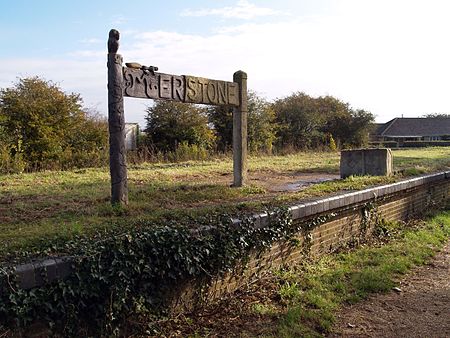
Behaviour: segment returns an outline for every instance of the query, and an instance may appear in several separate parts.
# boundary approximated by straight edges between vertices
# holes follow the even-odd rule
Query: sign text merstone
[[[156,99],[164,99],[188,103],[215,105],[224,105],[239,106],[239,84],[235,82],[230,82],[218,80],[214,80],[198,77],[186,75],[180,75],[182,76],[153,72],[155,73],[147,72],[143,70],[123,67],[124,85],[124,96],[139,98]]]

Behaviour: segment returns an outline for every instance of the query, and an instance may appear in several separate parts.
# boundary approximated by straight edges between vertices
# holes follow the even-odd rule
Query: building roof
[[[434,136],[450,135],[450,118],[396,118],[379,127],[378,128],[376,134],[381,136],[396,137],[411,137]]]

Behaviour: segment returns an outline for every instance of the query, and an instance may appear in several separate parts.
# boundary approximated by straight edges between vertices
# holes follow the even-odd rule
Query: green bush
[[[147,124],[145,131],[147,135],[145,139],[147,146],[163,153],[174,152],[184,143],[210,149],[214,147],[215,135],[208,125],[208,119],[206,115],[206,110],[195,105],[177,102],[160,100],[156,100],[154,105],[147,108],[147,114],[146,118]]]
[[[37,77],[18,79],[12,88],[0,89],[0,132],[1,172],[20,172],[24,170],[30,171],[52,169],[64,169],[89,165],[97,165],[104,164],[104,153],[108,146],[107,122],[97,114],[90,112],[82,107],[82,100],[79,94],[66,94],[55,84]]]
[[[26,164],[22,157],[21,153],[17,152],[12,156],[9,148],[7,144],[0,144],[0,174],[21,173],[25,170]]]
[[[258,153],[271,154],[274,143],[276,139],[276,133],[278,129],[278,125],[275,121],[275,113],[270,103],[265,99],[259,96],[254,91],[248,90],[248,112],[247,119],[248,149],[250,153]],[[230,106],[214,106],[207,109],[209,121],[214,128],[216,135],[216,147],[219,151],[224,152],[231,150],[232,144],[233,112],[234,108]]]
[[[178,145],[175,151],[167,153],[167,159],[171,162],[179,162],[193,160],[205,160],[209,158],[209,153],[207,149],[203,146],[195,144],[189,144],[185,141]]]

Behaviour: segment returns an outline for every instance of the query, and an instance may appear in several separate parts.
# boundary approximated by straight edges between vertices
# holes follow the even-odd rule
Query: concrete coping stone
[[[289,208],[291,215],[291,216],[293,219],[298,218],[299,208],[299,206],[298,205],[294,205]]]
[[[241,219],[237,218],[232,218],[232,224],[235,226],[237,226],[241,224],[242,223]]]
[[[315,214],[349,206],[355,204],[373,200],[402,191],[420,186],[429,183],[431,183],[450,178],[450,171],[447,171],[414,178],[382,186],[375,187],[353,192],[329,197],[304,204],[291,206],[291,213],[294,220],[307,216],[311,216]],[[306,210],[305,215],[299,212],[300,208],[304,206]]]
[[[257,216],[259,216],[259,220],[260,222],[259,226],[262,227],[263,227],[267,226],[269,218],[268,215],[268,213],[261,213]]]
[[[57,279],[61,279],[69,275],[72,271],[72,257],[67,256],[65,257],[50,258],[20,265],[15,267],[15,271],[18,281],[19,286],[23,289],[30,289],[37,286],[40,286],[53,281]]]
[[[299,207],[298,211],[298,218],[302,218],[305,217],[306,213],[306,206],[305,204],[301,204],[297,206]]]

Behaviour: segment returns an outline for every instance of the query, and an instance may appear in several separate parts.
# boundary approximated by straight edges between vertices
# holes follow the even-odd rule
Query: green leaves
[[[247,260],[251,252],[265,250],[275,241],[288,237],[298,230],[298,226],[293,226],[288,209],[284,208],[271,213],[266,227],[255,227],[255,217],[247,217],[239,225],[233,224],[230,215],[218,215],[210,217],[208,225],[196,230],[170,223],[162,226],[141,226],[120,235],[114,234],[100,234],[90,239],[81,237],[64,244],[54,245],[47,252],[64,252],[75,256],[74,268],[76,272],[65,280],[36,289],[22,290],[16,294],[9,288],[5,281],[0,280],[0,325],[10,325],[14,322],[20,327],[26,327],[31,320],[42,320],[52,324],[55,330],[69,336],[81,334],[79,329],[89,327],[93,335],[110,334],[115,332],[136,307],[157,314],[166,309],[170,304],[170,300],[177,297],[180,284],[185,283],[190,280],[205,280],[234,268],[239,262]]]
[[[250,152],[257,153],[271,153],[273,144],[276,138],[277,125],[275,122],[275,113],[270,102],[259,96],[254,91],[248,90],[248,119],[247,123],[248,139],[248,148]],[[232,146],[233,107],[229,106],[214,106],[207,109],[209,121],[213,126],[217,137],[216,146],[221,151],[228,151]]]
[[[0,147],[1,157],[11,157],[8,161],[4,160],[0,161],[0,171],[19,171],[24,168],[30,170],[54,168],[65,168],[83,164],[84,160],[101,149],[107,147],[107,126],[106,121],[82,109],[82,100],[79,94],[73,93],[69,94],[65,93],[55,84],[37,77],[21,78],[13,87],[0,90]],[[12,163],[19,160],[24,162],[17,164]]]
[[[211,149],[215,140],[214,132],[208,126],[208,120],[204,108],[200,108],[193,104],[188,104],[171,101],[156,100],[154,105],[148,108],[146,117],[147,125],[145,131],[147,135],[146,143],[150,147],[156,147],[157,150],[165,152],[172,151],[176,151],[178,147],[184,144],[185,147],[194,145],[203,149]]]
[[[280,127],[277,137],[277,145],[283,147],[292,146],[297,149],[320,148],[326,146],[332,150],[336,148],[336,146],[349,147],[361,146],[367,142],[368,133],[374,118],[372,113],[362,110],[356,110],[351,108],[349,104],[331,96],[312,97],[302,92],[296,92],[284,98],[276,100],[273,105],[276,115],[276,120]]]
[[[268,213],[268,218],[263,227],[255,216],[243,217],[239,223],[234,223],[229,214],[211,215],[204,219],[192,219],[198,226],[176,224],[169,220],[166,225],[145,224],[120,234],[112,232],[99,234],[91,238],[79,237],[68,243],[55,244],[45,252],[51,254],[63,252],[74,257],[73,268],[75,272],[66,279],[31,290],[21,290],[15,294],[8,286],[4,278],[0,280],[0,325],[23,328],[35,320],[52,323],[51,329],[66,336],[90,335],[95,336],[116,334],[130,316],[136,315],[136,309],[150,315],[163,315],[180,295],[185,285],[198,285],[200,297],[204,287],[211,278],[245,265],[251,254],[258,254],[271,247],[274,242],[281,241],[291,242],[303,228],[306,237],[313,227],[328,220],[332,215],[311,220],[308,224],[293,223],[289,208],[280,208]]]

